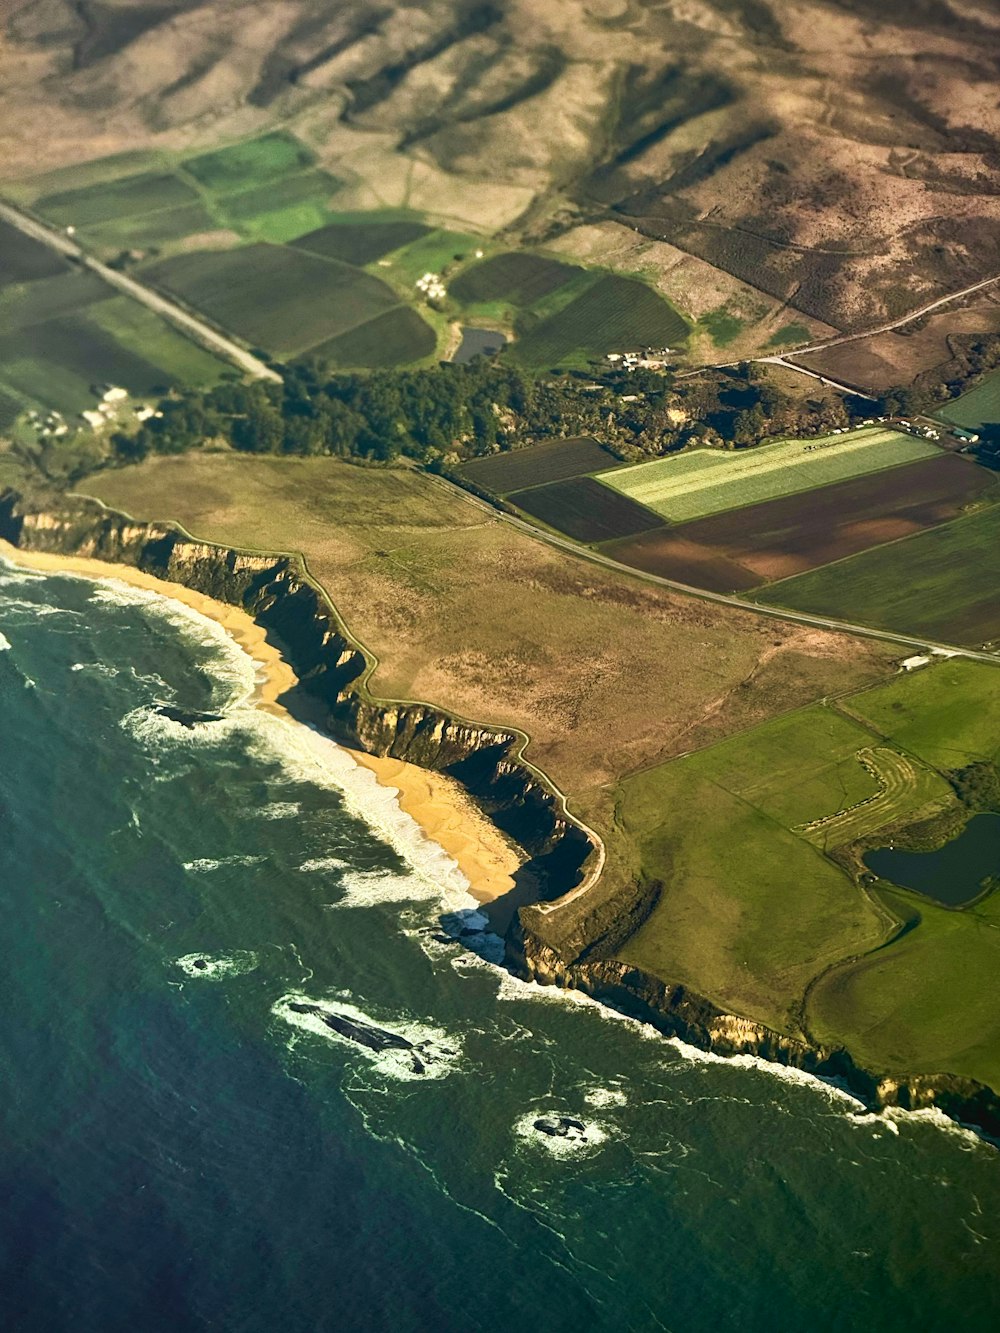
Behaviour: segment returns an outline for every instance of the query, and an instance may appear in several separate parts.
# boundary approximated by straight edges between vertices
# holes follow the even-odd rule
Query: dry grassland
[[[773,621],[686,598],[596,568],[517,533],[472,501],[414,472],[357,469],[330,459],[282,460],[216,455],[155,461],[90,479],[84,489],[139,519],[176,519],[198,538],[263,550],[300,550],[351,628],[380,659],[371,688],[389,697],[422,699],[479,722],[519,727],[531,736],[529,756],[566,789],[574,807],[608,828],[614,783],[621,777],[797,705],[877,678],[889,668],[891,652],[870,643]]]

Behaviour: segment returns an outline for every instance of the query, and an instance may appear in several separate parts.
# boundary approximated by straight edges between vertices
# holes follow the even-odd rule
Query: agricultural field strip
[[[856,756],[859,763],[875,779],[878,789],[875,793],[847,808],[796,826],[793,830],[809,837],[818,835],[826,847],[845,844],[885,826],[898,816],[903,816],[918,788],[918,777],[915,764],[910,758],[884,746],[873,746],[860,749]]]
[[[737,456],[700,449],[676,459],[661,459],[599,474],[598,481],[667,517],[678,521],[711,511],[743,505],[768,496],[810,489],[809,470],[827,470],[826,463],[833,460],[844,463],[843,477],[876,471],[941,454],[932,443],[893,431],[867,430],[846,436],[825,437],[815,440],[780,440]],[[788,473],[789,486],[773,486],[780,473]],[[768,478],[758,495],[751,483]],[[825,477],[815,482],[816,486],[829,483]]]

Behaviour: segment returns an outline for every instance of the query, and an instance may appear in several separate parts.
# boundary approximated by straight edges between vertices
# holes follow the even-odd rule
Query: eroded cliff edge
[[[330,602],[308,576],[298,556],[253,554],[195,541],[172,524],[141,524],[85,498],[55,498],[38,507],[9,491],[0,496],[0,537],[23,549],[86,557],[135,567],[164,580],[179,583],[250,613],[277,642],[300,682],[292,694],[281,701],[347,745],[375,755],[390,756],[454,776],[501,829],[525,850],[530,858],[520,873],[543,900],[558,897],[578,884],[597,851],[586,830],[566,812],[561,796],[520,755],[527,738],[516,732],[478,726],[426,704],[376,699],[369,693],[366,682],[377,664],[350,635]]]
[[[373,754],[388,755],[456,776],[488,815],[530,855],[524,868],[541,901],[516,912],[507,939],[506,964],[523,978],[579,990],[652,1024],[666,1035],[721,1056],[748,1054],[838,1081],[868,1107],[933,1108],[1000,1141],[1000,1097],[986,1085],[952,1075],[884,1075],[859,1067],[846,1050],[800,1041],[723,1010],[704,997],[623,963],[614,953],[645,916],[661,885],[636,883],[626,891],[598,882],[569,909],[548,904],[591,878],[600,853],[587,830],[569,815],[559,794],[522,757],[525,736],[457,719],[428,704],[377,699],[366,686],[376,663],[355,640],[296,556],[252,554],[197,541],[170,524],[141,524],[85,498],[55,498],[37,506],[8,491],[0,496],[0,537],[23,549],[82,556],[135,567],[246,610],[278,641],[310,703],[311,717],[337,740]]]

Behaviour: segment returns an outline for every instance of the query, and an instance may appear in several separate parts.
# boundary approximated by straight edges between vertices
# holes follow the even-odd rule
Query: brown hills
[[[1000,12],[992,0],[608,0],[385,0],[7,0],[0,56],[0,173],[10,177],[114,152],[206,145],[283,122],[296,129],[337,177],[354,184],[349,206],[405,202],[487,229],[593,249],[596,226],[621,264],[644,237],[663,243],[663,264],[691,255],[815,319],[846,330],[898,314],[1000,269]],[[685,270],[693,284],[709,271],[695,262]]]

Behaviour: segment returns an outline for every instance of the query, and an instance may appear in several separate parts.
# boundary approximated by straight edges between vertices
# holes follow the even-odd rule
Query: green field
[[[619,954],[627,962],[708,995],[722,1005],[788,1033],[799,1030],[797,1012],[808,984],[822,968],[840,959],[879,946],[892,924],[794,827],[870,797],[878,788],[855,756],[872,738],[861,728],[817,705],[624,781],[618,817],[637,847],[644,874],[665,884],[658,906]]]
[[[994,666],[953,657],[936,661],[933,665],[852,697],[849,703],[850,711],[892,742],[941,768],[961,767],[973,760],[1000,760],[1000,674]]]
[[[185,159],[183,169],[208,190],[216,194],[234,193],[268,181],[295,174],[312,165],[313,156],[308,148],[290,135],[275,132],[218,150]]]
[[[809,1019],[816,1038],[840,1044],[849,1033],[849,1047],[855,1057],[873,1069],[909,1073],[960,1073],[996,1088],[1000,1082],[1000,1008],[996,1003],[996,979],[1000,972],[1000,931],[978,911],[949,911],[921,898],[919,926],[889,948],[859,962],[834,969],[821,980],[810,996]],[[904,917],[913,915],[912,898],[884,892],[885,903]]]
[[[989,426],[1000,428],[1000,370],[987,374],[980,383],[968,392],[937,410],[935,414],[942,421],[976,431]]]
[[[328,360],[339,369],[379,369],[408,364],[432,354],[437,344],[436,333],[417,312],[408,306],[400,306],[311,349],[308,356]]]
[[[408,287],[412,286],[427,271],[438,273],[469,257],[482,242],[481,238],[468,234],[454,232],[443,229],[437,229],[427,233],[390,256],[388,271],[395,280]]]
[[[606,274],[561,309],[522,331],[510,350],[511,356],[525,364],[542,367],[583,363],[612,351],[645,346],[678,345],[687,340],[688,326],[667,301],[642,282]]]
[[[671,522],[682,522],[808,490],[936,455],[940,452],[931,442],[891,430],[873,428],[806,440],[787,439],[734,453],[699,449],[675,458],[663,458],[601,475],[604,484],[653,510]]]
[[[133,217],[117,217],[98,224],[84,226],[80,229],[83,241],[110,250],[157,248],[188,236],[219,229],[219,223],[200,201]]]
[[[341,183],[323,171],[311,170],[225,196],[219,206],[234,227],[251,235],[278,241],[291,240],[314,228],[322,227],[329,218],[329,202]]]
[[[32,282],[0,288],[0,328],[6,333],[51,319],[64,318],[113,297],[113,291],[94,274],[85,270],[65,268],[56,276],[38,279]]]
[[[106,381],[119,384],[136,394],[152,394],[184,379],[172,367],[149,358],[144,347],[134,351],[127,336],[119,339],[94,317],[83,314],[37,324],[0,338],[0,376],[4,383],[29,399],[70,415],[95,404],[94,384]],[[217,366],[207,355],[164,328],[163,339],[178,338],[185,353],[188,349]],[[158,325],[155,315],[149,317]]]
[[[14,227],[0,221],[0,287],[51,277],[64,272],[66,267],[62,260],[49,248],[30,238]]]
[[[882,885],[867,893],[822,853],[817,820],[853,838],[955,805],[953,789],[921,759],[945,767],[1000,755],[1000,670],[951,658],[839,701],[852,718],[822,704],[799,710],[713,746],[627,779],[622,784],[617,818],[635,845],[644,876],[665,886],[654,911],[618,954],[624,961],[710,997],[738,1014],[840,1046],[874,1070],[960,1073],[996,1085],[1000,1070],[1000,1015],[995,1004],[995,980],[1000,962],[1000,896],[988,897],[966,911],[946,910],[925,897]]]
[[[203,251],[174,257],[143,270],[144,279],[181,298],[248,342],[282,355],[298,355],[369,320],[398,303],[398,297],[382,282],[358,270],[296,250],[260,243],[230,252]]]
[[[1000,639],[1000,601],[995,592],[1000,583],[1000,510],[994,507],[771,585],[754,593],[755,600],[913,635],[924,635],[937,642],[974,646]]]
[[[34,204],[37,212],[58,223],[82,228],[124,217],[132,217],[199,203],[197,191],[170,172],[155,173],[151,172],[99,183],[79,189],[44,196]]]

